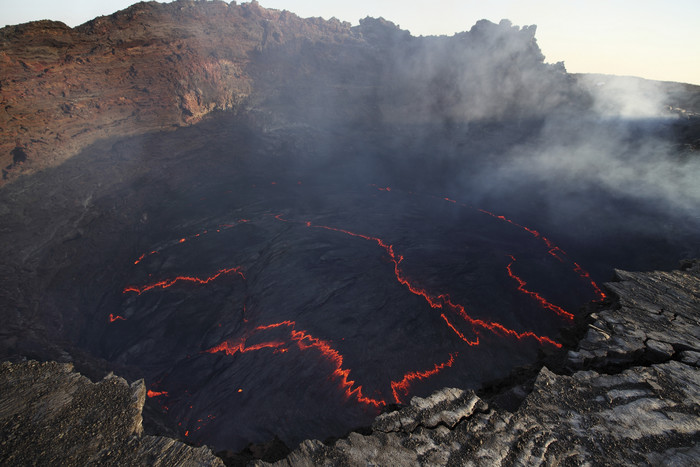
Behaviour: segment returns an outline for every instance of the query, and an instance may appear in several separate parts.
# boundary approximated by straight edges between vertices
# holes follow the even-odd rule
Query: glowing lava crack
[[[394,265],[394,274],[398,282],[406,287],[413,294],[424,298],[431,308],[448,310],[458,315],[471,326],[473,332],[478,335],[479,331],[483,329],[502,335],[514,337],[518,339],[529,338],[535,339],[542,344],[547,343],[560,349],[561,345],[547,336],[539,336],[530,331],[520,332],[507,328],[498,322],[490,322],[473,318],[467,313],[464,306],[453,302],[448,294],[433,295],[406,277],[400,267],[404,257],[395,252],[393,246],[382,239],[333,227],[313,224],[307,221],[302,223],[308,227],[328,230],[341,233],[374,242],[384,250],[389,256]],[[443,313],[442,316],[449,328],[456,333],[459,338],[470,345],[477,345],[479,340],[469,340],[450,323]],[[276,215],[275,219],[286,222],[293,222]]]
[[[330,342],[316,338],[306,331],[299,331],[295,329],[296,323],[292,320],[268,325],[258,326],[241,338],[226,341],[204,352],[213,353],[223,352],[230,355],[268,348],[278,349],[287,344],[282,341],[273,341],[247,346],[246,341],[253,334],[261,331],[283,326],[291,327],[289,341],[297,344],[300,350],[314,349],[320,352],[322,356],[334,366],[332,377],[340,381],[340,386],[344,391],[346,398],[353,398],[361,403],[378,407],[386,405],[385,401],[368,397],[363,394],[362,385],[356,385],[355,381],[350,380],[350,369],[343,368],[343,356],[333,348]]]
[[[167,279],[154,283],[145,285],[140,287],[136,286],[129,286],[124,289],[122,293],[135,292],[140,295],[145,292],[158,288],[164,289],[172,286],[179,282],[188,282],[201,285],[205,285],[217,279],[222,275],[237,274],[245,280],[245,276],[242,272],[240,267],[236,267],[221,269],[215,274],[206,278],[202,278],[186,276],[178,276],[172,279]]]
[[[573,314],[567,312],[560,307],[551,303],[537,293],[529,290],[525,288],[526,282],[512,272],[512,266],[516,260],[513,255],[509,255],[512,261],[507,265],[507,271],[509,276],[518,282],[518,290],[523,293],[532,297],[539,303],[542,308],[548,309],[554,312],[558,315],[566,318],[570,320],[574,318]]]

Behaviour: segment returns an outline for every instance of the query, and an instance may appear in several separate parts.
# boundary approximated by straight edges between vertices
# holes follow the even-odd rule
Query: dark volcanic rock
[[[96,383],[72,371],[72,364],[40,363],[31,361],[17,364],[4,362],[0,369],[0,464],[9,465],[224,465],[207,447],[195,448],[169,438],[153,436],[143,436],[142,417],[141,413],[146,396],[146,389],[141,379],[129,386],[124,379],[111,375]]]
[[[641,361],[656,362],[666,361],[682,353],[699,351],[700,323],[698,319],[698,300],[700,296],[700,281],[698,277],[698,262],[681,271],[637,273],[616,270],[618,281],[607,285],[620,298],[619,307],[603,311],[593,316],[595,320],[588,331],[578,350],[570,352],[569,357],[572,365],[609,371],[614,368]]]
[[[512,413],[488,405],[473,394],[456,389],[444,389],[425,399],[415,397],[407,408],[378,417],[368,435],[354,433],[330,446],[316,441],[306,441],[286,459],[275,464],[279,466],[346,465],[545,465],[574,464],[655,465],[659,464],[694,465],[700,453],[697,443],[700,432],[700,370],[698,364],[698,342],[700,318],[700,262],[687,264],[684,271],[637,273],[618,271],[619,281],[607,285],[619,298],[620,307],[601,311],[578,350],[570,352],[569,364],[579,370],[570,375],[555,374],[545,367],[539,373],[533,389],[519,409]],[[596,367],[598,371],[582,370],[584,364]]]

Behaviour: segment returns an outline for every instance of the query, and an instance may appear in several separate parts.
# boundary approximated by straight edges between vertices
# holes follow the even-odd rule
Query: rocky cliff
[[[543,113],[560,104],[573,93],[561,66],[547,67],[534,39],[535,27],[518,28],[505,21],[498,25],[483,20],[469,31],[450,38],[416,38],[387,21],[367,18],[356,28],[336,20],[302,19],[289,12],[265,9],[253,2],[243,4],[181,0],[170,3],[143,2],[109,16],[100,17],[74,28],[52,21],[39,21],[0,29],[0,166],[4,169],[1,183],[62,162],[97,140],[189,125],[215,111],[239,111],[257,116],[272,125],[333,120],[397,121],[436,116],[450,120],[497,118],[535,108]]]
[[[290,13],[263,9],[253,2],[240,5],[217,2],[176,1],[172,3],[143,2],[110,16],[97,18],[76,28],[70,28],[61,22],[41,21],[3,28],[0,32],[0,92],[2,137],[0,141],[0,164],[4,169],[4,179],[11,179],[16,172],[29,173],[37,169],[58,164],[100,138],[129,135],[194,123],[214,110],[236,110],[251,93],[253,81],[248,66],[254,57],[267,47],[302,38],[309,41],[333,38],[344,40],[350,37],[349,25],[334,21],[303,20]]]

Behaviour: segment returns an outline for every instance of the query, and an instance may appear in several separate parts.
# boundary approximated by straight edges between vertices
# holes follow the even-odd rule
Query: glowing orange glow
[[[451,367],[454,363],[456,354],[450,354],[449,360],[440,364],[435,364],[433,369],[421,372],[417,371],[407,373],[400,382],[392,381],[391,386],[395,402],[399,404],[403,403],[399,395],[399,391],[403,393],[405,397],[408,395],[411,383],[416,380],[422,380],[430,377],[438,373],[446,367]]]
[[[202,278],[186,276],[178,276],[172,279],[168,279],[140,287],[136,286],[132,286],[126,287],[123,291],[123,293],[131,292],[135,292],[140,295],[145,292],[157,288],[161,288],[163,289],[168,288],[179,282],[190,282],[202,285],[208,284],[223,275],[233,274],[237,274],[245,280],[245,276],[241,271],[241,267],[230,268],[222,269],[212,276],[202,279]]]
[[[570,320],[574,318],[573,314],[567,312],[560,307],[551,303],[537,293],[529,290],[525,288],[527,283],[518,276],[513,273],[512,266],[516,260],[513,255],[509,255],[512,261],[507,265],[507,271],[509,276],[519,283],[517,290],[534,298],[542,308],[549,309],[558,315],[566,318]]]
[[[194,429],[195,432],[200,430],[204,427],[210,422],[216,418],[214,415],[210,414],[205,418],[203,418],[197,419],[196,423],[197,423],[196,427]]]
[[[212,348],[205,351],[207,353],[212,353],[223,352],[231,356],[235,355],[237,353],[244,353],[259,350],[265,348],[275,348],[283,346],[286,343],[279,341],[264,342],[262,343],[256,344],[246,347],[246,338],[243,338],[237,341],[226,341]]]
[[[599,300],[602,300],[606,298],[606,294],[600,289],[596,282],[592,280],[589,273],[581,268],[581,267],[578,263],[574,262],[574,271],[583,279],[588,281],[598,297]]]
[[[155,397],[164,396],[168,396],[168,392],[166,391],[158,391],[148,390],[147,393],[147,397],[151,398]]]
[[[297,324],[293,321],[288,320],[284,321],[267,325],[263,325],[256,327],[253,331],[253,332],[270,329],[284,326],[293,327]]]
[[[286,344],[281,341],[266,342],[246,347],[245,342],[252,334],[262,331],[285,326],[292,328],[290,332],[290,340],[296,343],[300,350],[316,349],[327,360],[335,367],[331,376],[340,380],[340,386],[343,390],[346,397],[355,399],[361,403],[378,407],[386,405],[383,400],[375,399],[365,396],[362,391],[362,386],[356,385],[354,381],[349,379],[350,375],[350,369],[343,368],[343,356],[326,341],[317,338],[305,331],[298,331],[294,329],[296,323],[292,321],[283,321],[281,322],[258,326],[239,339],[228,340],[203,352],[210,353],[216,353],[223,352],[229,355],[268,348],[279,348]]]
[[[444,313],[441,316],[451,330],[466,343],[471,346],[475,346],[479,345],[479,340],[478,335],[476,341],[471,341],[466,338],[447,318]]]
[[[350,369],[345,369],[342,367],[343,363],[343,359],[342,355],[332,348],[328,342],[314,337],[304,331],[291,330],[291,338],[296,341],[299,348],[303,350],[311,348],[317,349],[325,357],[335,365],[335,369],[332,374],[335,377],[339,378],[341,387],[344,388],[346,397],[349,398],[354,397],[358,402],[378,407],[386,405],[384,401],[371,398],[364,396],[362,392],[362,385],[355,386],[355,382],[349,379]]]
[[[112,323],[118,320],[126,320],[126,318],[119,315],[115,315],[110,313],[109,317],[109,321]]]
[[[152,252],[142,254],[138,259],[134,261],[134,265],[136,265],[140,263],[145,257],[159,253],[158,252],[154,250],[155,251],[150,251]]]
[[[546,237],[536,230],[527,227],[517,223],[507,218],[479,208],[480,212],[509,223],[528,232],[535,237],[540,239],[544,242],[548,249],[548,253],[564,263],[564,261],[561,255],[566,255],[566,252],[557,246]],[[605,295],[595,281],[592,280],[589,273],[582,268],[578,263],[572,262],[574,267],[573,269],[580,277],[588,282],[598,297],[599,301],[607,297]]]

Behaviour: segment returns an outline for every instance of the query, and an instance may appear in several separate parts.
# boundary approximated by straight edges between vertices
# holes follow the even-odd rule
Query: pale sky
[[[366,16],[383,17],[410,31],[414,35],[452,34],[470,29],[478,19],[487,19],[497,23],[505,17],[518,26],[537,24],[537,41],[549,63],[564,61],[569,72],[601,73],[639,76],[644,78],[700,84],[700,0],[440,0],[422,1],[400,0],[258,0],[266,8],[285,9],[304,17],[314,16],[333,17],[355,24]],[[0,26],[42,19],[55,19],[74,27],[99,15],[106,15],[130,5],[132,0],[0,0]]]

